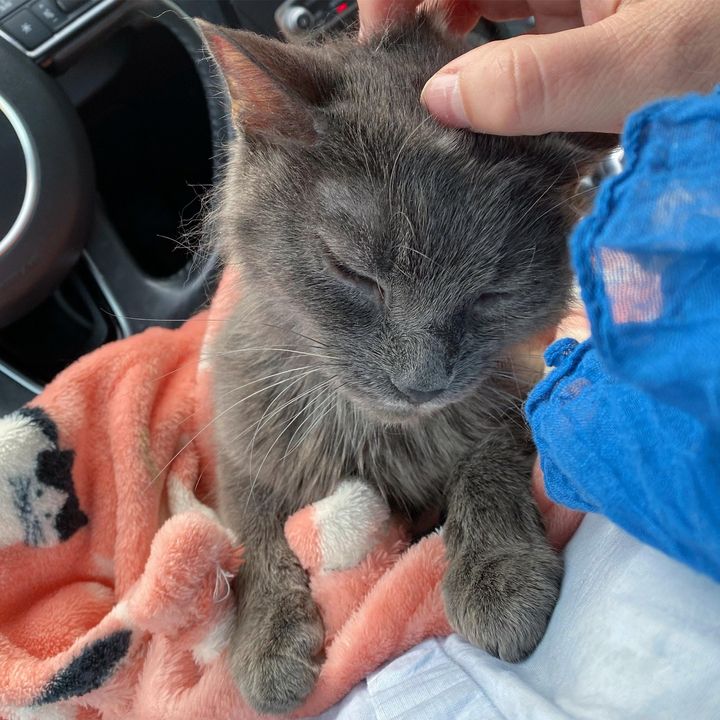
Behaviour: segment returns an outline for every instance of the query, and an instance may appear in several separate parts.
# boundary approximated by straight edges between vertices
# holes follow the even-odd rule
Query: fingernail
[[[441,72],[432,77],[426,84],[421,94],[421,100],[430,113],[436,117],[443,123],[454,127],[463,128],[469,127],[470,123],[465,111],[459,85],[459,77],[457,72]]]

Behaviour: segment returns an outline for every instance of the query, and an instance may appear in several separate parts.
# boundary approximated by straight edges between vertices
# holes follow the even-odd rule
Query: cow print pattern
[[[0,548],[20,543],[34,547],[49,547],[64,541],[88,523],[88,517],[81,509],[74,487],[72,475],[74,452],[58,448],[58,433],[56,425],[41,408],[25,408],[0,419]]]
[[[130,646],[131,630],[120,630],[85,647],[79,656],[55,675],[35,701],[34,705],[44,705],[84,695],[103,685],[113,673],[119,663],[126,655]]]

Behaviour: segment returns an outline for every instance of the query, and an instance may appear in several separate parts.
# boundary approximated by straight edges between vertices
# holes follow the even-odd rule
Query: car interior
[[[222,270],[216,252],[203,242],[203,219],[213,204],[213,188],[222,175],[227,149],[233,137],[223,81],[213,66],[193,18],[288,40],[351,31],[357,26],[357,2],[350,0],[0,0],[0,419],[32,400],[57,375],[86,354],[155,326],[176,328],[209,303]],[[492,658],[484,664],[499,693],[513,694],[512,704],[536,718],[546,706],[541,681],[545,668],[557,665],[552,693],[563,702],[589,701],[591,712],[603,712],[592,682],[607,682],[616,663],[628,681],[609,688],[619,713],[625,696],[632,698],[631,710],[657,695],[658,717],[674,713],[672,670],[708,651],[707,673],[713,672],[711,610],[717,598],[715,585],[650,548],[639,545],[593,511],[569,557],[570,579],[563,580],[561,624],[537,661],[520,665],[528,694],[518,694],[513,675]],[[451,676],[444,651],[407,662],[409,682],[421,686],[424,671],[430,694],[446,682],[462,708],[479,684],[468,669]],[[496,23],[482,19],[469,37],[470,45],[507,38],[533,29],[533,19]],[[420,705],[407,711],[390,704],[399,680],[390,672],[374,689],[387,695],[394,717],[429,717]],[[704,676],[692,667],[677,676],[698,702],[712,702],[713,693],[700,691]],[[620,148],[583,185],[588,191],[623,167]],[[59,465],[70,479],[71,450],[53,448]],[[621,649],[614,664],[602,645],[603,633]],[[643,686],[635,680],[644,664],[657,674]],[[218,565],[216,593],[233,577]],[[86,520],[75,495],[68,495],[67,506]],[[606,458],[624,449],[601,440]],[[695,499],[683,490],[672,512]],[[642,509],[652,521],[670,519],[649,507]],[[564,652],[582,662],[574,667],[558,662]],[[80,677],[89,665],[73,662],[72,670]],[[38,717],[30,706],[12,717]],[[612,428],[613,416],[604,414],[602,428]],[[35,497],[52,497],[49,483]],[[671,453],[662,462],[675,472]],[[430,714],[439,691],[427,702]],[[683,452],[698,455],[695,443]],[[609,594],[594,593],[604,586]]]
[[[0,0],[0,415],[29,401],[62,369],[103,344],[136,333],[151,325],[176,326],[203,306],[211,295],[219,264],[211,251],[199,249],[202,210],[212,202],[209,191],[222,167],[225,148],[232,134],[223,100],[224,87],[209,62],[191,17],[200,17],[218,24],[283,37],[333,32],[357,22],[357,3],[340,0],[271,1],[211,0]],[[524,31],[522,23],[493,24],[482,20],[471,37],[476,43]]]

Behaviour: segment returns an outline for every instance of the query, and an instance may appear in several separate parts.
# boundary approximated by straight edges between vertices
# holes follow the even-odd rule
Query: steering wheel
[[[122,335],[138,332],[154,322],[138,318],[162,318],[164,326],[180,323],[205,303],[217,275],[217,262],[213,256],[202,264],[192,263],[168,279],[151,278],[139,268],[96,201],[92,160],[89,144],[75,108],[54,80],[19,49],[0,38],[0,184],[0,328],[23,316],[52,292],[83,255],[97,283],[117,317]],[[224,149],[232,132],[224,102],[224,89],[206,61],[200,36],[192,20],[169,0],[156,0],[126,5],[123,21],[128,24],[161,23],[172,32],[191,56],[204,89],[212,134],[215,177],[223,161]],[[13,373],[2,367],[6,381]],[[14,379],[23,384],[17,372]]]
[[[82,127],[73,107],[50,77],[10,44],[0,42],[0,65],[3,69],[0,79],[0,156],[4,161],[0,209],[0,326],[17,318],[45,297],[73,266],[87,240],[92,220],[93,197],[92,166],[88,144]]]

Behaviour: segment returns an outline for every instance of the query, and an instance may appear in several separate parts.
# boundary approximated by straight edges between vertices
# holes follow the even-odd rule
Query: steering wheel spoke
[[[139,267],[100,208],[96,210],[93,231],[84,253],[89,269],[117,320],[118,326],[123,335],[133,334],[155,325],[172,327],[180,324],[205,304],[212,295],[218,268],[217,258],[211,255],[202,265],[191,261],[173,276],[160,279],[149,276]]]

